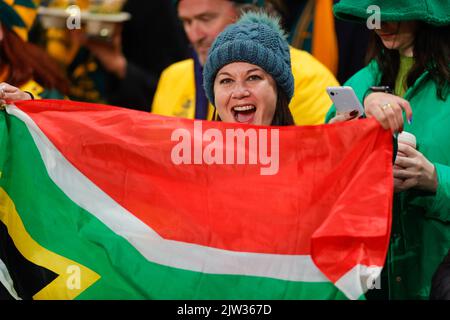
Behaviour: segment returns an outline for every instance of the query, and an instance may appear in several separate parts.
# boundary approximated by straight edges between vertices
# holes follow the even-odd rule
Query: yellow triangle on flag
[[[28,260],[37,265],[41,266],[58,274],[58,277],[41,290],[34,295],[32,299],[70,300],[74,299],[98,280],[101,278],[98,274],[86,267],[74,261],[50,251],[42,246],[33,239],[27,231],[18,213],[12,200],[3,188],[0,188],[0,220],[6,225],[9,234],[19,252]]]

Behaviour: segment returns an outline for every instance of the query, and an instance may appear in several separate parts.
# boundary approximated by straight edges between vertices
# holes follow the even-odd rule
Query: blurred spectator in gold
[[[0,98],[3,102],[6,100],[23,100],[33,98],[63,98],[62,93],[66,92],[68,88],[68,83],[59,67],[48,55],[44,50],[37,46],[28,42],[28,32],[34,21],[36,16],[36,6],[32,0],[10,1],[0,0]]]
[[[122,10],[131,14],[131,19],[122,24],[118,24],[114,34],[110,39],[91,38],[82,30],[49,29],[47,33],[47,50],[64,65],[71,83],[70,97],[75,100],[104,103],[141,110],[149,110],[161,71],[170,64],[187,57],[187,42],[171,2],[167,0],[155,0],[149,1],[127,0]],[[83,10],[87,10],[89,6],[89,0],[78,0],[74,2]],[[65,8],[73,2],[60,0],[60,5]]]

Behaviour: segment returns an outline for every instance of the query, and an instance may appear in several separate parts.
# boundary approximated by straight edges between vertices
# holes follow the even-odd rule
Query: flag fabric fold
[[[23,101],[9,106],[0,115],[0,218],[18,251],[25,259],[56,274],[57,278],[44,287],[35,286],[30,295],[37,299],[353,299],[362,299],[368,283],[378,276],[384,263],[389,239],[393,185],[392,180],[392,136],[371,119],[330,125],[299,127],[260,127],[165,117],[115,107],[57,100]],[[2,257],[19,296],[26,291],[26,283],[15,273],[13,260]]]

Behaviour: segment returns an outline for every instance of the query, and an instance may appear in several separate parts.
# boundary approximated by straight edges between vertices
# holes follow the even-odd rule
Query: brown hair
[[[414,58],[414,64],[409,72],[407,76],[407,86],[411,87],[424,71],[428,70],[437,87],[437,95],[440,99],[445,101],[450,91],[450,26],[437,27],[421,22],[419,22],[414,41],[414,46],[413,50]],[[374,58],[377,62],[382,74],[381,84],[394,88],[397,75],[399,70],[400,62],[399,51],[385,48],[380,38],[373,32],[366,61],[368,62]]]
[[[271,125],[274,126],[284,126],[295,125],[292,114],[289,108],[289,101],[285,92],[279,87],[278,86],[278,90],[277,101],[274,116]]]
[[[47,53],[41,48],[34,44],[24,41],[15,33],[7,28],[3,27],[3,40],[1,41],[0,56],[2,63],[9,66],[9,74],[6,81],[14,86],[20,87],[30,80],[34,80],[47,89],[56,89],[65,95],[68,91],[70,82],[64,77],[64,72],[57,63],[53,61]]]

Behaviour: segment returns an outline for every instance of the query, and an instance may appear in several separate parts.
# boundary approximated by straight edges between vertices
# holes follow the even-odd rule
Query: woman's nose
[[[233,97],[239,99],[246,97],[248,97],[250,94],[250,92],[246,86],[239,84],[237,84],[234,89],[233,92]]]

